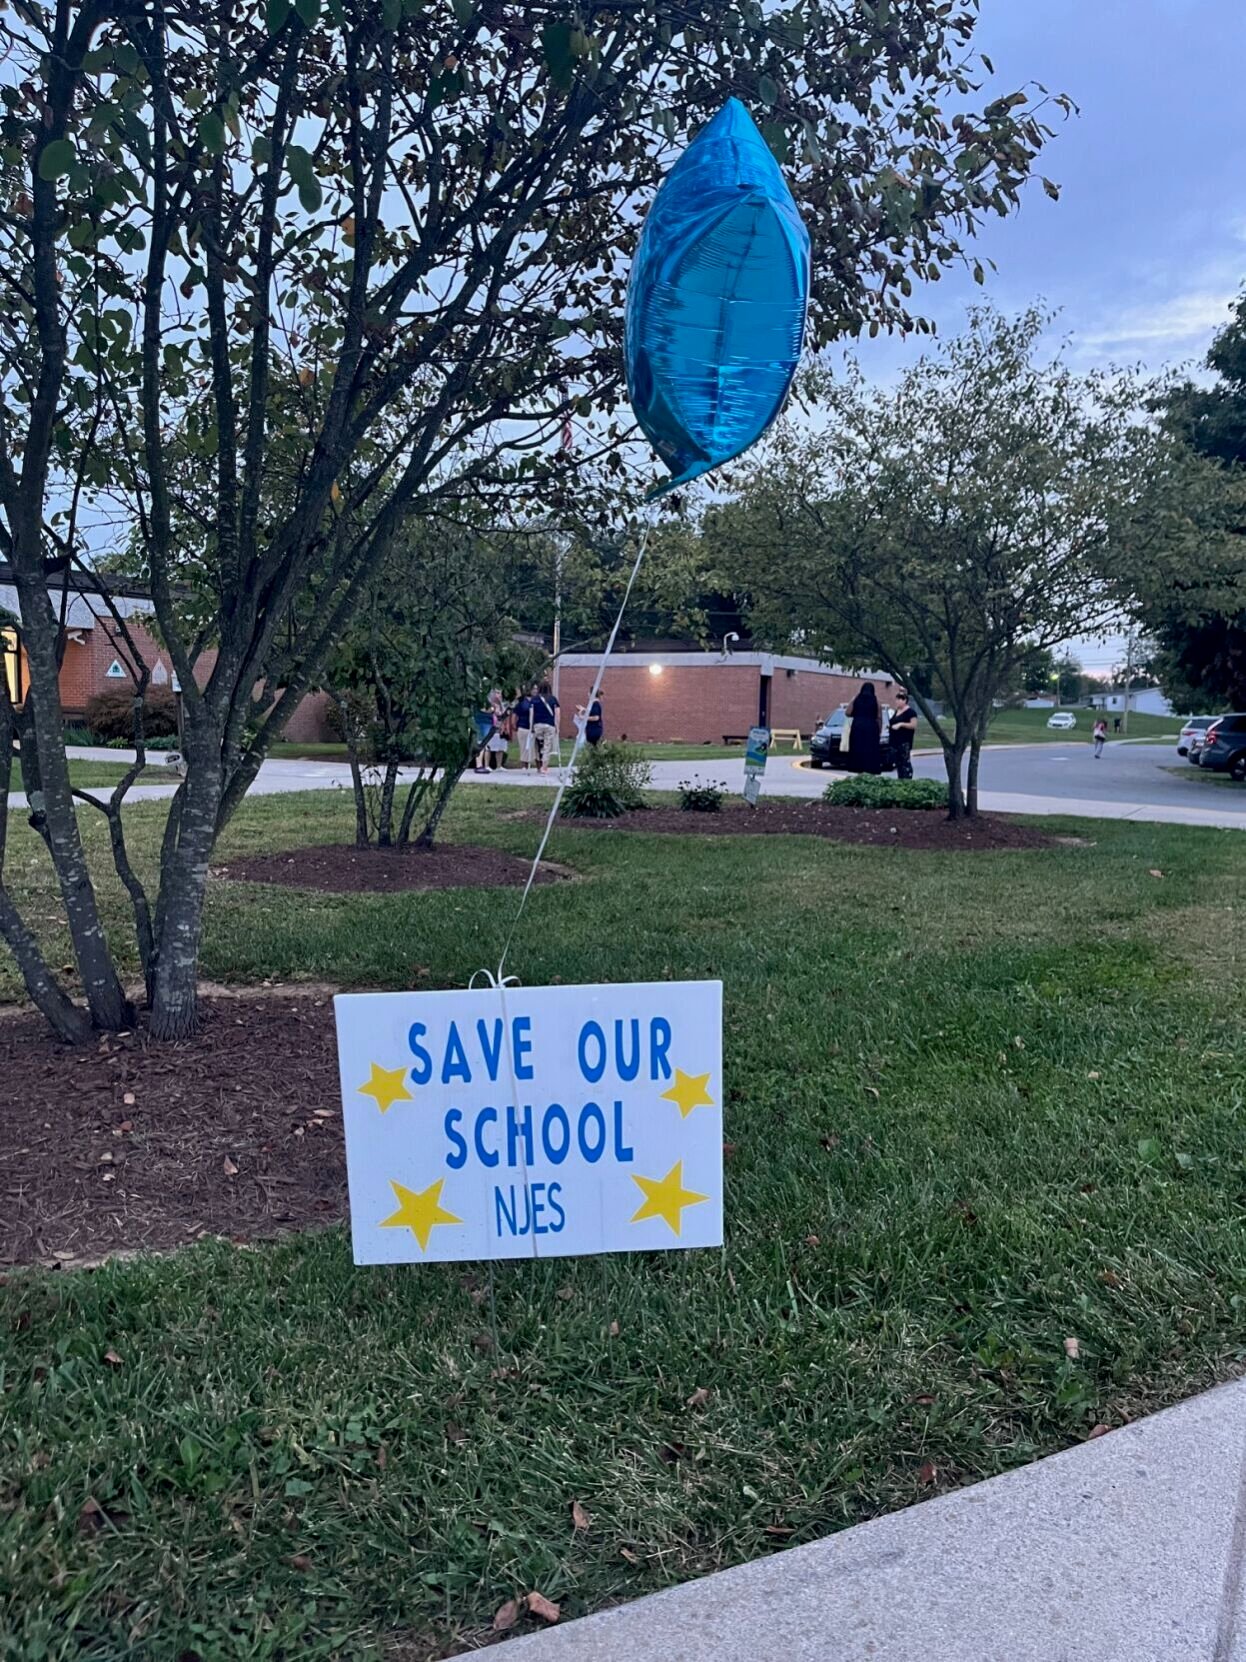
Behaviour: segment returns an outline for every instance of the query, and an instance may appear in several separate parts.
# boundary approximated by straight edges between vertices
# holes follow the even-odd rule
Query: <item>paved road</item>
[[[1246,829],[1246,787],[1214,783],[1180,761],[1172,745],[1123,743],[1109,744],[1102,759],[1095,761],[1090,743],[1080,743],[988,748],[983,754],[980,788],[982,808],[993,812],[1064,813],[1096,818],[1127,818],[1156,822],[1198,824]],[[349,769],[342,763],[307,761],[266,761],[252,790],[255,795],[350,788]],[[743,788],[743,759],[733,758],[701,762],[671,761],[653,763],[652,780],[655,789],[674,790],[682,780],[720,781],[736,794]],[[834,775],[802,766],[792,754],[778,751],[768,761],[763,794],[817,797]],[[488,783],[520,788],[557,783],[557,773],[544,776],[510,769],[481,778],[465,775],[466,784]],[[134,787],[127,800],[137,801],[170,796],[176,787],[174,781]],[[915,772],[924,777],[944,778],[941,756],[929,754],[915,757]],[[70,751],[83,758],[125,761],[125,754],[115,751]],[[25,799],[13,794],[9,805],[20,809]]]

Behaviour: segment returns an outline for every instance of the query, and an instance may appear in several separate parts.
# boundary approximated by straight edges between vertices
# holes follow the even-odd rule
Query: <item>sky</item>
[[[1052,202],[1037,182],[1025,192],[1022,209],[1005,221],[993,218],[975,250],[997,262],[998,274],[988,274],[985,296],[1011,312],[1040,297],[1061,311],[1055,328],[1071,337],[1070,359],[1078,368],[1138,363],[1153,371],[1201,360],[1246,278],[1246,4],[1241,0],[984,0],[976,44],[993,59],[1001,92],[1034,80],[1072,97],[1082,113],[1066,121],[1054,111],[1056,132],[1038,167],[1061,186],[1061,201]],[[955,333],[966,305],[984,297],[968,272],[957,272],[915,294],[914,301],[946,333]],[[871,376],[892,375],[928,343],[917,339],[861,341],[856,353]],[[1123,659],[1122,641],[1074,643],[1086,668],[1104,672]]]

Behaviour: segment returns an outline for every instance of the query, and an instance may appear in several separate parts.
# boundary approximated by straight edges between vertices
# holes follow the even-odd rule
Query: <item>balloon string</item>
[[[578,724],[570,760],[565,767],[525,884],[518,907],[500,957],[495,979],[499,986],[506,985],[505,968],[506,960],[542,861],[552,830],[560,811],[562,800],[584,739],[587,724]],[[598,695],[606,667],[615,645],[617,637],[646,549],[651,522],[647,517],[642,526],[636,555],[620,605],[594,680],[586,709],[590,710]]]

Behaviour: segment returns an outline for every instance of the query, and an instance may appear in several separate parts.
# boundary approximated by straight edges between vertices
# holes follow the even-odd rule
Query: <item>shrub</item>
[[[642,794],[651,777],[651,767],[640,752],[621,744],[602,744],[584,751],[563,797],[562,814],[569,818],[616,818],[625,812],[648,807]]]
[[[63,729],[63,739],[66,746],[88,747],[96,744],[94,737],[85,725],[70,723],[66,723]]]
[[[131,744],[133,736],[133,694],[129,684],[100,691],[87,701],[85,713],[86,725],[98,743],[119,739]],[[177,731],[176,698],[168,687],[149,687],[144,702],[144,732],[147,739],[175,735]]]
[[[683,780],[678,786],[681,810],[691,812],[720,813],[727,791],[727,786],[724,782],[696,784]]]
[[[145,749],[152,752],[169,752],[177,750],[178,746],[177,734],[157,736],[153,738],[145,736]],[[129,750],[133,748],[133,738],[132,733],[130,736],[108,740],[105,747],[120,750]]]
[[[946,809],[948,805],[948,789],[946,783],[927,779],[897,780],[871,775],[857,775],[833,781],[823,794],[826,802],[836,806],[888,809],[930,810]]]

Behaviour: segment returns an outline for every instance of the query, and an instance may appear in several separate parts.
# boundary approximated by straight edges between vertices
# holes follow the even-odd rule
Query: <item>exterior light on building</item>
[[[649,674],[654,677],[662,676],[663,670],[663,666],[658,663],[654,662],[649,664],[648,669]]]

